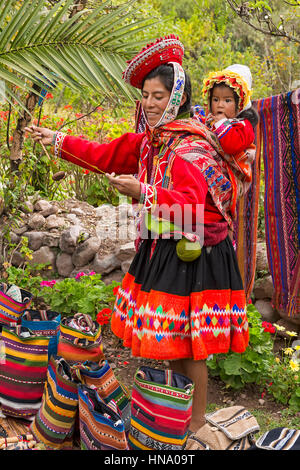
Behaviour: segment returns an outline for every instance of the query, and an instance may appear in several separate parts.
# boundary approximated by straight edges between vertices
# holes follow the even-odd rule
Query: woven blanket
[[[261,166],[261,135],[260,124],[258,124],[255,133],[256,156],[251,168],[252,174],[252,182],[248,190],[237,202],[237,215],[234,224],[234,228],[233,239],[235,243],[238,263],[242,279],[247,300],[250,298],[254,283],[255,277],[258,218],[260,184]],[[257,103],[253,101],[253,107],[257,108]]]
[[[300,89],[258,101],[257,108],[260,116],[263,147],[262,151],[264,164],[265,182],[265,223],[267,252],[270,272],[272,276],[274,288],[273,304],[275,308],[281,310],[290,316],[300,316],[300,256],[299,252],[300,244],[300,157],[299,140],[300,118]]]

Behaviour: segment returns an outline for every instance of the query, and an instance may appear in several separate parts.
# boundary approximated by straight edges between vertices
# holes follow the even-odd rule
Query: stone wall
[[[135,253],[134,246],[134,221],[131,205],[126,203],[119,206],[105,205],[96,208],[86,203],[75,199],[51,202],[41,199],[35,202],[30,200],[24,205],[21,219],[17,227],[13,228],[10,233],[12,243],[17,245],[11,258],[12,266],[21,266],[24,262],[24,258],[18,248],[22,237],[26,237],[28,241],[28,247],[33,250],[32,259],[27,262],[31,264],[49,264],[52,269],[44,271],[50,276],[58,278],[75,277],[78,272],[86,272],[94,271],[101,274],[108,282],[112,280],[121,280],[129,265]]]
[[[28,246],[33,252],[33,258],[28,263],[49,263],[53,269],[45,271],[45,276],[60,278],[75,277],[78,272],[89,272],[94,271],[101,274],[104,282],[108,283],[113,280],[121,281],[127,271],[135,253],[134,244],[135,235],[134,220],[131,205],[125,202],[117,207],[110,205],[105,205],[95,208],[87,203],[73,199],[51,202],[40,199],[35,201],[31,199],[23,208],[21,220],[17,227],[11,230],[11,242],[18,244],[23,236],[28,238]],[[269,272],[265,241],[259,241],[257,247],[256,279],[253,290],[254,303],[265,321],[272,322],[284,321],[289,323],[291,319],[287,318],[284,312],[279,312],[271,306],[271,301],[273,290],[273,285],[271,276]],[[16,247],[11,260],[14,266],[21,266],[25,259]],[[300,328],[299,322],[292,321],[294,330]]]

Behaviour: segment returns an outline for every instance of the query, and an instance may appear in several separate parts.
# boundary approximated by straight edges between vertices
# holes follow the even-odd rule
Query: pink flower
[[[56,280],[52,280],[50,281],[41,281],[40,285],[43,287],[50,287],[52,288],[55,283],[56,285]]]
[[[81,277],[87,275],[83,272],[79,272],[76,276],[75,279],[79,279]]]
[[[88,273],[89,276],[95,275],[97,273],[94,271],[90,271],[92,272]]]

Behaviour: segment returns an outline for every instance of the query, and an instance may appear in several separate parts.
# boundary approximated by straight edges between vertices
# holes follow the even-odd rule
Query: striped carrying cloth
[[[30,428],[30,429],[36,440],[43,443],[47,449],[63,450],[72,449],[73,445],[73,439],[78,409],[78,382],[72,378],[71,370],[69,365],[64,359],[57,356],[51,356],[47,372],[47,379],[45,384],[41,406]]]
[[[267,254],[274,287],[273,304],[276,309],[282,310],[291,317],[300,317],[300,150],[299,141],[300,119],[300,89],[258,101],[257,108],[260,116],[263,145],[263,152],[265,183],[265,219]]]
[[[104,358],[103,349],[101,330],[101,326],[88,315],[84,315],[79,313],[71,317],[66,317],[61,320],[60,327],[60,334],[58,344],[57,354],[70,363],[78,362],[91,361],[98,362]]]
[[[32,294],[29,292],[18,287],[18,286],[2,283],[0,286],[0,329],[2,325],[9,326],[14,326],[21,323],[21,318],[26,308],[29,308],[32,298]]]
[[[3,326],[0,338],[5,347],[5,356],[0,362],[0,397],[1,409],[4,414],[15,417],[27,419],[32,419],[40,407],[46,378],[48,362],[48,351],[49,337],[43,336],[36,336],[30,329],[17,325],[19,326],[8,328]]]
[[[90,387],[96,387],[97,392],[102,399],[108,404],[113,400],[116,404],[120,412],[120,415],[124,423],[125,431],[129,431],[130,421],[130,393],[117,379],[107,360],[105,360],[99,363],[87,361],[82,363],[72,364],[72,372],[75,373],[78,379],[81,383]]]
[[[129,447],[133,450],[180,450],[184,447],[187,437],[188,428],[191,420],[194,386],[190,379],[180,374],[175,373],[170,370],[165,371],[143,366],[136,371],[132,390],[131,413],[131,424],[129,436]]]
[[[127,450],[128,447],[124,425],[116,406],[113,401],[108,404],[103,401],[96,389],[81,384],[78,386],[79,406],[79,425],[81,446],[82,450]]]
[[[50,337],[48,349],[48,356],[55,355],[57,354],[57,347],[59,335],[59,330],[61,318],[61,315],[57,312],[49,310],[42,310],[26,309],[23,314],[21,320],[21,325],[35,332],[35,334]]]

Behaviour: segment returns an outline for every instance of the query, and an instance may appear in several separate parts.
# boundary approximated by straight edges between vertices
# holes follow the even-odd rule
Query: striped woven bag
[[[31,432],[36,440],[43,443],[47,449],[51,449],[60,450],[60,449],[69,450],[73,448],[73,440],[78,410],[78,382],[72,378],[70,366],[64,359],[57,356],[52,356],[49,361],[45,386],[41,406],[33,422],[30,427]]]
[[[191,380],[183,375],[168,370],[164,371],[144,366],[138,369],[135,375],[132,391],[131,408],[131,423],[129,437],[128,436],[130,450],[180,450],[184,447],[187,437],[188,428],[191,420],[194,385]]]
[[[83,363],[79,363],[72,365],[72,369],[75,373],[82,384],[96,387],[99,396],[108,404],[113,400],[116,404],[120,412],[120,415],[124,423],[125,431],[129,431],[130,423],[130,392],[117,379],[107,360],[105,360],[99,363],[87,361]]]
[[[8,284],[2,283],[0,286],[0,329],[2,325],[10,327],[21,323],[21,318],[23,314],[25,309],[29,307],[33,297],[31,293],[16,286]]]
[[[101,330],[101,326],[91,319],[89,315],[77,314],[72,317],[66,317],[61,320],[60,327],[60,334],[58,344],[57,354],[65,359],[71,364],[80,361],[82,362],[87,361],[93,361],[98,362],[104,358],[103,349]],[[74,328],[74,323],[78,318],[82,318],[89,324],[89,328],[84,329]]]
[[[26,327],[19,326],[8,328],[3,326],[0,341],[4,347],[4,357],[0,362],[0,400],[2,412],[6,415],[27,419],[32,419],[40,407],[46,378],[48,362],[48,353],[49,337],[37,335]]]
[[[21,325],[28,328],[36,334],[50,337],[49,345],[48,350],[48,356],[55,355],[57,354],[57,349],[59,334],[59,330],[61,318],[60,314],[54,311],[48,310],[36,310],[30,309],[24,311],[21,321]]]
[[[108,404],[104,402],[99,395],[96,389],[81,384],[78,386],[79,406],[79,425],[81,446],[82,450],[127,450],[128,448],[124,424],[120,417],[117,406],[112,402]]]

